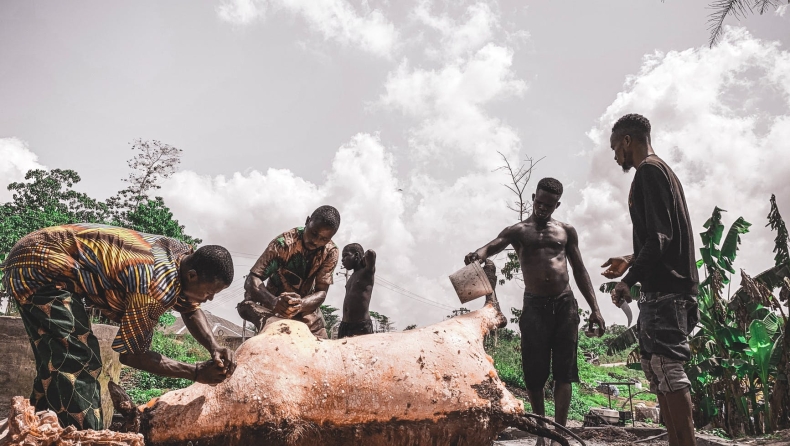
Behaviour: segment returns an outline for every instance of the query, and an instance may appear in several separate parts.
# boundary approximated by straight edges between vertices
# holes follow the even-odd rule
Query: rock
[[[659,409],[656,407],[635,407],[634,409],[636,421],[643,421],[650,420],[655,423],[657,423],[659,419]]]

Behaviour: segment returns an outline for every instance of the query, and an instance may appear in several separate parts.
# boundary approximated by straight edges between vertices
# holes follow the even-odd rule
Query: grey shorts
[[[674,392],[685,388],[690,387],[691,383],[684,370],[684,361],[668,358],[657,354],[653,354],[650,359],[641,358],[641,367],[647,379],[650,383],[650,392],[655,393],[660,392],[664,394]]]

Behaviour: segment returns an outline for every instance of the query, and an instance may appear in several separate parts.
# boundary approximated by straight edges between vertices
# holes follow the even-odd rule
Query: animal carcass
[[[198,384],[168,393],[149,403],[143,412],[141,432],[146,436],[146,444],[156,446],[193,445],[350,445],[490,445],[505,426],[515,424],[532,431],[546,432],[523,418],[523,404],[504,387],[483,347],[484,335],[507,320],[490,302],[482,309],[420,329],[403,332],[376,334],[338,340],[324,340],[314,337],[303,323],[285,320],[271,324],[260,334],[246,341],[236,352],[238,366],[233,376],[217,386]],[[566,443],[563,437],[547,434]]]

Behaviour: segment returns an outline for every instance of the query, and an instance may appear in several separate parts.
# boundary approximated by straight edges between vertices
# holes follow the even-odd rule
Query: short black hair
[[[618,134],[629,135],[634,139],[636,139],[644,143],[647,143],[651,141],[651,124],[647,118],[639,114],[627,114],[618,119],[612,128],[612,133]]]
[[[343,248],[343,253],[350,252],[354,253],[358,253],[361,256],[365,255],[364,254],[364,250],[362,246],[360,244],[356,243],[352,243],[347,245]]]
[[[315,210],[311,215],[311,221],[313,221],[320,226],[337,230],[340,224],[340,215],[337,209],[328,205],[322,205]]]
[[[542,190],[562,196],[563,192],[563,186],[561,182],[553,178],[546,177],[540,180],[537,185],[537,190]]]
[[[190,261],[190,267],[195,270],[200,280],[204,282],[208,281],[221,280],[224,284],[229,285],[232,283],[234,276],[234,268],[231,255],[228,250],[221,246],[217,245],[205,245],[196,250],[192,255]]]

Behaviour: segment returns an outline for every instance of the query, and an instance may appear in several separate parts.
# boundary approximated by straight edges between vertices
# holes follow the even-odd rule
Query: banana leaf
[[[723,234],[724,228],[723,224],[721,222],[721,212],[726,212],[725,210],[715,207],[711,217],[705,222],[704,227],[708,230],[700,234],[703,245],[718,245],[720,242]]]
[[[720,259],[727,259],[731,262],[735,260],[737,254],[738,246],[741,243],[740,234],[744,234],[749,232],[750,223],[743,219],[743,217],[739,217],[731,226],[720,251]]]
[[[749,346],[745,334],[737,328],[726,326],[716,329],[715,336],[718,341],[725,345],[726,348],[733,350],[743,351]]]
[[[638,342],[637,335],[636,326],[632,326],[616,337],[611,340],[608,347],[607,354],[611,356],[629,349],[632,349],[634,345]]]
[[[619,282],[616,281],[604,282],[599,288],[600,293],[611,293],[611,292]],[[638,301],[641,295],[641,284],[636,284],[630,288],[630,293],[633,299]]]

